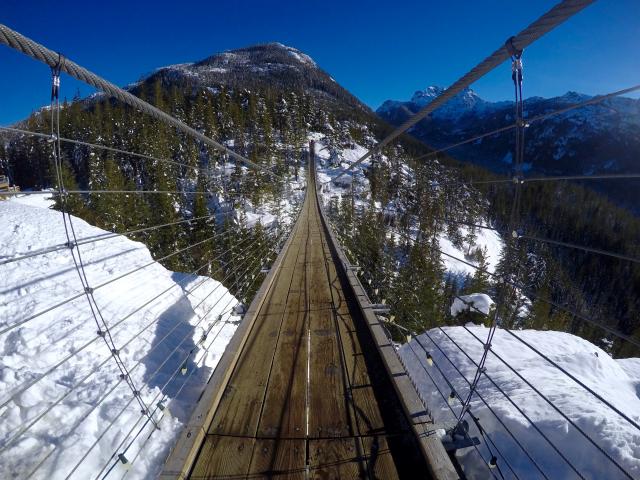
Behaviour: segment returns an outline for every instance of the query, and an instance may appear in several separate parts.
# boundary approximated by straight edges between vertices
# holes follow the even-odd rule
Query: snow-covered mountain
[[[470,88],[465,88],[463,91],[433,113],[433,116],[441,119],[454,120],[463,115],[471,114],[480,115],[485,115],[496,109],[508,106],[511,102],[490,102],[485,100],[480,97]],[[431,102],[445,90],[437,86],[430,86],[423,90],[419,90],[415,92],[410,100],[405,102],[404,101],[386,100],[375,112],[387,120],[394,118],[395,115],[401,115],[400,111],[410,115],[416,112],[423,107]]]
[[[337,83],[334,79],[318,66],[314,60],[302,51],[279,43],[275,42],[218,53],[198,62],[173,65],[161,68],[149,76],[147,80],[161,79],[166,83],[210,87],[217,85],[224,85],[231,88],[262,89],[266,86],[277,89],[287,89],[312,95],[318,100],[335,108],[347,105],[365,111],[371,111],[355,97]]]
[[[590,175],[600,173],[637,173],[637,158],[640,151],[640,99],[618,97],[532,123],[526,131],[525,170],[531,173],[549,175]],[[491,102],[482,99],[472,90],[466,89],[413,128],[410,134],[436,148],[444,147],[477,135],[512,124],[514,120],[513,101]],[[511,153],[513,149],[514,136],[511,130],[448,151],[459,160],[474,163],[500,173],[511,171]],[[443,90],[438,87],[430,87],[425,90],[416,92],[409,101],[385,101],[376,113],[386,121],[398,125],[429,102]],[[552,98],[532,97],[525,100],[525,117],[530,118],[564,108],[592,97],[576,92],[568,92],[561,96]],[[635,193],[640,184],[632,182],[611,184],[591,182],[590,186],[605,193],[618,203],[638,211],[640,207]]]

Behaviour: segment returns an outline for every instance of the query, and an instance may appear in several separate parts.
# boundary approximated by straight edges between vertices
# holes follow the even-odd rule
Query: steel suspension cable
[[[80,249],[69,250],[92,315],[96,324],[100,336],[111,353],[113,359],[144,414],[148,415],[148,409],[144,401],[139,395],[139,391],[116,347],[108,325],[94,296],[87,277]],[[53,141],[54,163],[60,197],[61,210],[66,238],[68,243],[76,242],[77,238],[72,217],[67,208],[67,199],[62,171],[62,156],[61,145],[59,141]],[[51,113],[51,135],[59,137],[60,131],[60,111],[59,96],[61,60],[60,54],[55,65],[51,67],[52,76],[51,99],[50,109]],[[155,424],[153,418],[149,417],[150,421]]]
[[[570,314],[580,320],[595,326],[620,339],[630,343],[640,349],[640,341],[584,314],[575,309],[557,302],[548,298],[537,294],[526,287],[492,272],[487,269],[483,269],[472,263],[466,260],[451,254],[430,244],[424,242],[396,229],[391,228],[390,231],[408,241],[428,246],[443,255],[470,267],[499,281],[503,281],[508,284],[518,289],[527,295]]]
[[[204,362],[209,350],[213,345],[224,327],[224,324],[218,331],[209,344],[203,352],[199,360],[197,359],[194,360],[197,366],[201,361]],[[124,456],[137,438],[140,436],[149,422],[145,422],[138,432],[134,437],[118,456],[122,455]],[[150,439],[155,430],[153,428],[131,462],[132,465],[136,460]],[[181,386],[174,396],[176,399],[187,384],[187,383],[192,374],[197,370],[195,369],[191,369],[188,376],[186,377]],[[225,310],[230,305],[231,301],[223,308],[223,312],[218,319],[208,327],[208,334],[219,321],[221,317],[230,311]],[[120,449],[128,437],[132,434],[142,417],[137,420],[139,420],[125,436],[119,447],[114,451],[116,452]],[[161,389],[162,392],[169,383],[176,375],[178,370],[177,369]],[[111,470],[119,463],[117,459],[112,466],[105,474],[102,478],[107,478]],[[169,407],[165,406],[162,410],[161,419],[160,417],[159,422],[163,419]],[[160,407],[161,401],[157,403],[154,410],[157,411]],[[193,352],[193,348],[186,357],[188,358]],[[127,474],[128,470],[126,470],[122,478]],[[158,394],[153,401],[158,398]]]
[[[493,349],[491,349],[491,353],[503,364],[508,368],[541,398],[548,404],[585,438],[590,443],[612,463],[619,469],[621,473],[631,480],[634,478],[612,457],[585,432],[576,422],[572,420],[562,411],[545,395],[505,360]],[[466,331],[477,340],[481,341],[467,326],[463,326],[464,330]],[[495,382],[490,379],[489,375],[485,372],[484,374],[495,386]]]
[[[522,409],[503,389],[491,379],[485,370],[483,374],[494,386],[516,409],[536,431],[552,448],[569,467],[581,478],[585,478],[577,469],[573,464],[559,449],[538,426]],[[460,349],[461,349],[462,353],[469,359],[473,366],[477,368],[479,364],[474,360],[452,339],[444,331],[441,327],[437,327]]]
[[[86,237],[78,239],[76,243],[71,245],[74,247],[89,244],[114,238],[152,231],[171,226],[203,220],[208,220],[213,218],[218,214],[214,214],[186,219],[174,222],[156,225],[148,227],[130,230],[119,233],[115,232]],[[69,243],[64,243],[44,248],[25,254],[0,261],[0,266],[11,263],[38,256],[43,255],[70,248]]]
[[[449,404],[445,395],[442,391],[433,377],[426,369],[423,369],[436,389],[451,412],[453,417],[457,419],[457,415],[453,408],[453,406]],[[470,441],[478,455],[487,468],[487,470],[492,474],[493,478],[497,480],[496,476],[489,464],[480,451],[475,443],[471,439],[468,433],[462,428],[463,435]],[[422,364],[420,358],[412,347],[410,346],[410,349],[417,360],[419,364]],[[410,341],[408,344],[410,345]]]
[[[387,145],[467,87],[501,64],[511,56],[510,51],[505,44],[463,76],[415,114],[398,127],[332,180],[334,181],[366,160],[374,154],[379,152]],[[565,21],[591,4],[594,0],[564,0],[550,10],[515,36],[508,39],[516,50],[522,50],[541,37]]]
[[[606,406],[628,422],[630,424],[640,431],[640,425],[589,387],[551,359],[517,335],[510,329],[503,327],[502,330],[526,346],[539,356],[549,363],[584,389]],[[459,299],[470,308],[484,316],[487,316],[487,314],[458,296],[455,297]]]
[[[119,382],[104,396],[103,396],[101,400],[97,402],[96,403],[92,409],[83,416],[86,417],[101,404],[104,399],[111,393],[120,382]],[[32,475],[36,472],[53,452],[53,450],[47,454],[47,456],[40,461],[34,470],[33,469],[30,475]],[[207,317],[215,307],[218,303],[220,299],[203,315],[203,319]],[[162,366],[161,364],[161,366],[157,368],[155,372],[153,373],[151,378],[155,378],[159,372],[159,371]],[[72,428],[72,431],[76,429],[80,424],[81,422],[76,424],[76,426]],[[234,299],[233,296],[232,299],[227,303],[227,307]],[[193,292],[199,285],[195,286],[190,292]],[[217,287],[213,290],[215,291],[222,283],[221,281]],[[145,327],[145,329],[152,325],[155,321]],[[122,415],[123,411],[121,411],[117,418],[118,418]],[[227,312],[222,312],[220,319],[225,313],[229,313]],[[213,325],[218,322],[217,321],[212,324],[210,328],[213,328]],[[95,445],[93,445],[89,451],[92,450]],[[70,476],[75,470],[75,469],[69,474]],[[191,371],[189,375],[190,375],[194,372],[192,371]],[[161,343],[159,343],[155,346],[157,346]],[[127,407],[130,403],[130,401],[127,405]],[[213,342],[214,340],[215,342],[215,336],[214,338]],[[96,444],[96,446],[98,442],[97,440]],[[207,265],[205,263],[205,265],[203,267]],[[196,308],[198,307],[194,307],[194,309]],[[155,347],[151,349],[153,350]],[[150,402],[153,403],[154,401]],[[86,458],[86,457],[87,456],[83,457]],[[201,301],[200,304],[202,303]],[[155,413],[155,408],[154,411]]]
[[[56,67],[77,79],[84,82],[129,105],[179,130],[197,140],[224,153],[250,167],[264,172],[273,177],[277,177],[272,171],[251,161],[243,156],[203,134],[163,111],[113,84],[66,58],[61,62],[62,56],[54,52],[0,23],[0,43],[19,51],[52,67]]]
[[[549,244],[586,252],[618,259],[640,264],[640,258],[628,255],[578,244],[551,239],[530,234],[520,228],[516,230],[508,231],[489,226],[456,220],[449,217],[432,216],[433,219],[442,221],[446,223],[450,223],[494,231],[507,237],[512,236],[516,239],[528,240],[533,242]],[[386,208],[372,207],[383,213],[387,213]],[[416,216],[418,214],[405,211],[408,215]],[[636,177],[640,179],[640,174]],[[412,206],[417,207],[417,205]]]
[[[85,460],[88,455],[99,442],[107,432],[115,423],[120,416],[126,411],[131,402],[128,402],[125,406],[110,423],[105,431],[102,432],[102,433],[85,453],[78,463],[74,467],[69,474],[67,478],[74,473],[81,463]],[[216,303],[204,314],[200,320],[196,325],[196,327],[207,317],[223,297],[220,297]],[[165,361],[156,369],[155,375],[162,367],[170,357],[170,354]],[[181,362],[177,369],[180,370],[182,364]],[[156,401],[158,394],[154,399],[151,403]],[[220,282],[216,289],[223,283]],[[234,284],[240,282],[237,279]],[[201,300],[200,304],[203,302]]]
[[[135,273],[150,266],[158,263],[200,245],[215,239],[219,236],[222,237],[228,234],[231,230],[225,230],[224,234],[216,234],[206,239],[178,250],[151,262],[145,264],[93,287],[91,287],[94,291]],[[79,298],[85,295],[85,292],[81,292],[75,295],[20,320],[0,330],[1,335],[28,322]]]
[[[544,472],[538,463],[533,458],[496,412],[484,398],[480,392],[476,391],[476,394],[488,410],[512,439],[519,448],[531,462],[542,476],[546,479],[549,480],[549,478]],[[462,379],[466,382],[469,387],[471,383],[450,358],[447,354],[431,336],[426,329],[424,333],[431,342],[451,365]],[[426,355],[430,355],[429,351],[426,348],[419,340],[419,336],[415,335],[416,341],[424,351]],[[432,360],[434,365],[445,379],[446,376],[436,361]]]

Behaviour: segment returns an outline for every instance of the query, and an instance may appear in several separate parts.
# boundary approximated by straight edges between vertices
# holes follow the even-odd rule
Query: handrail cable
[[[137,272],[143,269],[191,249],[204,243],[225,235],[229,234],[232,230],[225,230],[224,233],[214,235],[206,239],[178,250],[172,253],[153,261],[138,267],[125,273],[92,287],[94,291]],[[81,292],[47,308],[18,321],[0,330],[0,335],[43,315],[83,296],[86,292]]]
[[[630,424],[640,431],[640,425],[623,412],[609,402],[565,369],[549,358],[527,342],[517,335],[510,329],[504,327],[501,329],[522,343],[538,355],[564,374],[610,409],[626,420]],[[455,297],[459,299],[470,308],[484,316],[488,316],[487,314],[473,305],[458,296]]]
[[[453,408],[454,407],[448,403],[446,395],[442,391],[435,380],[432,376],[431,373],[424,369],[425,372],[430,379],[433,384],[447,406],[451,412],[454,418],[457,420],[457,415]],[[497,480],[496,476],[489,464],[480,451],[475,443],[470,438],[468,432],[462,429],[463,434],[471,443],[492,476]],[[422,365],[420,358],[415,351],[411,348],[412,353],[417,357],[418,363]]]
[[[101,440],[126,410],[131,403],[130,400],[123,408],[111,421],[107,427],[95,441],[69,473],[67,477],[68,479],[82,463],[93,449]],[[197,327],[211,312],[223,297],[220,297],[212,307],[206,312],[195,326]],[[170,354],[165,360],[156,370],[153,374],[155,376],[170,357]],[[178,370],[180,370],[182,363],[178,364]],[[241,279],[237,279],[233,284],[238,283]],[[150,402],[155,403],[155,399]],[[230,301],[233,301],[233,297]],[[157,394],[155,398],[157,399]]]
[[[34,425],[58,405],[73,392],[88,380],[91,376],[97,372],[109,361],[110,357],[107,357],[103,362],[86,375],[59,398],[45,408],[39,415],[32,419],[28,425],[23,427],[0,448],[0,452],[4,451]],[[125,348],[155,323],[157,319],[147,325],[121,346],[121,350]],[[172,332],[179,326],[183,324],[189,324],[185,320],[181,320],[154,346],[148,351],[152,353],[168,336]],[[220,281],[217,286],[210,292],[194,307],[194,311],[223,284]],[[204,318],[206,318],[224,296],[223,294],[216,302],[203,316],[203,317],[194,327],[198,326]],[[141,358],[129,371],[129,375],[139,366],[143,363]],[[192,293],[201,285],[207,281],[205,280],[190,290],[184,292],[188,295]],[[169,359],[172,355],[169,355],[158,369],[162,367]],[[126,379],[121,376],[116,386]],[[87,414],[97,407],[97,403]],[[189,335],[185,335],[182,344]],[[250,269],[248,267],[244,273]]]
[[[208,352],[225,326],[223,325],[214,336],[209,344],[204,350],[200,359],[194,359],[196,365],[204,361]],[[121,454],[125,455],[128,450],[143,431],[148,424],[148,421],[145,422],[137,433],[131,440],[127,446],[122,450]],[[133,464],[143,450],[155,430],[152,429],[135,456],[129,463]],[[181,386],[173,397],[177,398],[181,391],[187,384],[187,382],[190,377],[197,369],[191,369],[188,376],[183,382]],[[125,436],[123,442],[121,442],[120,447],[115,450],[117,452],[122,446],[127,438],[132,434],[135,429],[135,425]],[[206,336],[201,338],[206,338],[213,328],[220,320],[217,320],[211,324],[206,331]],[[226,310],[230,303],[229,301],[223,309],[221,316],[227,314],[231,310]],[[169,407],[163,407],[159,422],[166,415],[166,411]],[[118,461],[116,461],[104,476],[103,478],[106,478],[111,470],[117,465]],[[187,354],[187,359],[192,354],[195,349],[195,347]],[[160,402],[157,402],[155,408],[156,412],[160,407]],[[251,285],[255,283],[256,277],[250,285],[246,286],[246,289],[250,289]],[[122,479],[129,472],[126,469]],[[168,380],[161,390],[163,390],[169,382]],[[173,375],[174,378],[177,372],[177,371]],[[141,420],[142,416],[138,419]]]
[[[517,438],[500,417],[484,398],[480,392],[476,390],[476,394],[498,422],[513,440],[519,448],[531,462],[545,479],[549,480],[549,478],[544,472],[538,463],[533,458]],[[463,380],[471,387],[471,383],[467,378],[459,369],[455,364],[429,334],[427,330],[423,332],[453,367]],[[443,377],[446,378],[446,376],[437,362],[433,359],[433,363]],[[417,342],[426,353],[430,353],[419,340],[419,335],[414,335]]]
[[[494,447],[494,448],[500,455],[516,478],[519,478],[506,458],[488,435],[485,435],[480,426],[477,419],[472,415],[473,418],[484,439],[493,461],[494,456],[492,451],[487,442],[487,439]],[[492,473],[491,466],[486,461],[475,444],[470,438],[467,432],[462,428],[462,432],[467,439],[471,442],[478,454],[487,466],[495,479],[495,474]],[[407,374],[426,409],[426,404],[422,398],[417,386],[407,371]],[[431,375],[427,372],[432,382],[444,400],[444,396]],[[390,321],[390,324],[395,326],[402,330],[406,330],[407,332],[412,333],[411,331],[400,325]],[[408,344],[416,358],[418,358],[419,363],[421,363],[420,358],[418,357],[409,341]],[[391,338],[385,325],[382,322],[382,326],[389,339]],[[461,405],[464,401],[456,391],[452,388],[451,391],[455,392],[461,403]],[[329,219],[330,225],[335,232],[338,231],[332,223],[330,217]],[[450,387],[452,387],[448,379],[443,374],[443,377]],[[496,464],[501,477],[505,479],[498,465]],[[457,417],[451,406],[446,402],[455,417]],[[400,357],[399,357],[404,368],[407,370],[406,366]],[[471,415],[471,409],[469,408],[469,411]]]
[[[99,336],[96,337],[76,349],[71,353],[57,363],[39,376],[26,383],[22,384],[18,391],[13,393],[10,397],[6,398],[0,406],[2,408],[19,395],[38,382],[46,377],[64,363],[78,354],[94,342],[98,340]],[[112,329],[120,325],[136,313],[153,302],[172,289],[189,279],[189,276],[182,280],[172,284],[166,289],[142,305],[131,312],[111,326]],[[228,252],[236,248],[247,240],[245,240],[225,251],[214,260],[219,259]],[[206,263],[194,271],[189,275],[194,275],[212,262],[213,260]],[[205,278],[200,284],[206,283]],[[217,270],[218,271],[222,270],[222,267]],[[157,319],[151,323],[156,323]]]
[[[429,246],[439,253],[483,273],[485,273],[495,279],[506,283],[517,288],[527,295],[535,298],[549,305],[559,309],[583,321],[600,328],[610,334],[615,336],[620,339],[628,342],[640,348],[640,340],[637,340],[632,337],[586,315],[573,308],[559,303],[543,296],[537,294],[526,287],[501,276],[486,269],[483,269],[474,264],[447,252],[430,244],[425,244],[424,242],[394,228],[390,228],[391,232],[411,242]],[[375,209],[378,207],[371,207]]]
[[[71,471],[66,478],[69,478],[77,468],[84,460],[88,454],[99,442],[99,441],[110,428],[114,425],[116,420],[123,414],[126,409],[128,405],[123,409],[119,413],[102,433],[100,436],[88,450],[80,461],[74,467]],[[98,478],[104,470],[108,465],[112,458],[116,456],[118,451],[124,443],[128,437],[128,434],[127,434],[111,456],[103,467],[98,473],[95,478]],[[144,417],[140,416],[130,431],[131,433],[138,424]],[[152,403],[156,403],[156,401],[162,391],[162,389],[156,395],[152,401]],[[215,306],[215,304],[203,317],[199,323],[196,326],[212,311]],[[174,375],[178,372],[183,364],[184,363],[180,363],[177,370],[172,374]],[[253,268],[256,269],[260,267],[259,263],[258,261],[258,265]],[[239,278],[235,283],[237,284],[240,280]],[[187,357],[191,355],[191,351]],[[213,325],[217,324],[215,321]],[[192,372],[196,370],[194,369]]]
[[[120,233],[116,232],[108,232],[101,234],[78,239],[74,246],[85,245],[122,236],[125,236],[152,231],[171,226],[203,220],[208,220],[213,218],[218,214],[214,214],[186,219],[174,222],[156,225],[148,227],[125,231]],[[27,254],[23,254],[19,256],[6,259],[0,260],[0,265],[12,263],[37,256],[44,255],[69,248],[69,243],[65,243],[43,248]]]
[[[164,194],[187,195],[213,195],[220,194],[223,192],[205,191],[171,190],[65,190],[64,194],[80,194],[84,195],[101,194]],[[56,195],[55,192],[44,190],[39,190],[37,191],[10,191],[0,192],[0,197],[14,197],[40,195]],[[247,197],[248,195],[241,193],[234,195],[225,195],[225,199],[230,198],[238,198]]]
[[[505,360],[492,347],[491,352],[500,362],[506,366],[519,378],[526,384],[541,398],[555,410],[559,414],[586,439],[611,462],[627,477],[631,480],[633,480],[632,476],[614,459],[599,445],[575,422],[571,419],[561,410],[545,395]],[[472,336],[477,340],[482,341],[465,325],[462,327]],[[484,374],[495,386],[495,383],[485,371]]]
[[[109,396],[112,391],[122,382],[120,381],[115,384],[113,388],[103,396],[101,400],[97,402],[92,408],[83,415],[83,419],[70,430],[74,431],[90,413],[98,407],[105,398]],[[127,345],[154,324],[158,319],[152,321],[126,343],[125,346]],[[42,465],[53,452],[56,449],[52,449],[43,459],[41,459],[36,467],[30,474],[31,476]],[[195,290],[209,279],[208,277],[207,279],[197,285],[190,290],[185,290],[185,293],[188,295],[194,292]],[[228,276],[220,282],[205,298],[207,298],[222,285],[225,279],[230,277]],[[209,315],[218,302],[217,302],[202,316],[205,318]],[[166,339],[168,334],[150,350],[151,352]],[[213,262],[213,260],[211,260],[196,270],[201,270],[205,267]],[[141,360],[131,369],[134,370],[141,362]],[[229,305],[235,298],[234,296],[227,305]],[[202,301],[194,308],[194,309],[201,305]],[[151,378],[155,377],[156,373],[154,373]],[[188,277],[182,280],[183,281],[188,280]],[[175,326],[171,331],[175,330]],[[223,312],[223,314],[229,312]]]
[[[22,129],[14,127],[6,127],[0,126],[0,130],[8,133],[25,135],[40,138],[49,141],[57,141],[84,146],[92,148],[144,159],[156,161],[194,170],[199,171],[200,167],[176,161],[144,154],[129,151],[100,144],[77,140],[59,136],[46,134],[29,130]]]

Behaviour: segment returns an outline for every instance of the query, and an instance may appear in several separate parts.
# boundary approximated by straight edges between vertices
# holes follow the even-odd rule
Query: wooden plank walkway
[[[374,348],[355,301],[337,268],[320,215],[312,172],[304,206],[292,233],[288,248],[256,314],[255,319],[235,362],[209,424],[204,426],[204,438],[188,475],[191,479],[246,478],[328,479],[371,478],[429,478],[428,469],[413,432]]]

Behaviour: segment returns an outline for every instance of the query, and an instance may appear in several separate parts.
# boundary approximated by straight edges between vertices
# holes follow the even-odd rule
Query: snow
[[[552,402],[635,478],[640,478],[640,431],[507,332],[498,328],[492,340],[492,350],[515,367],[518,372]],[[569,333],[550,331],[521,330],[514,333],[565,369],[635,421],[640,423],[640,359],[613,359],[604,351],[587,341]],[[486,363],[487,373],[508,395],[514,402],[588,479],[609,479],[626,478],[583,435],[502,363],[490,352]],[[478,385],[478,391],[545,473],[552,479],[577,478],[575,474],[514,406],[483,376]],[[446,396],[450,389],[434,367],[429,367],[418,343],[415,339],[400,348],[399,352],[428,404],[437,422],[452,422],[453,415],[425,372],[429,371]],[[417,337],[453,384],[454,388],[464,399],[468,392],[468,385],[445,358],[445,353],[468,380],[472,380],[476,367],[438,328]],[[520,478],[539,479],[541,475],[476,394],[471,403],[471,411],[478,417],[483,428],[498,446]],[[483,346],[472,334],[484,342],[489,330],[483,326],[469,326],[467,331],[462,327],[443,327],[444,331],[476,362],[482,357]],[[469,478],[488,478],[486,467],[480,462],[474,449],[470,448],[457,452]],[[514,478],[503,459],[498,457],[505,478]],[[470,430],[471,435],[481,437],[473,424]],[[454,409],[457,414],[460,410],[460,404],[456,402]],[[486,447],[480,449],[488,460]],[[433,344],[429,337],[441,348],[444,354]]]
[[[477,269],[470,265],[478,266],[478,262],[474,258],[470,258],[465,252],[466,248],[464,245],[462,249],[456,247],[446,235],[442,234],[438,236],[440,250],[445,253],[442,256],[446,271],[455,276],[475,275]],[[473,245],[466,245],[472,249],[479,248],[484,251],[488,272],[493,273],[496,271],[504,243],[497,231],[479,227],[476,231],[476,238]],[[467,235],[468,231],[468,227],[462,225],[459,229],[463,236]],[[464,261],[456,260],[457,258]],[[484,225],[482,222],[478,224]]]
[[[45,194],[41,194],[37,193],[37,194],[28,195],[28,194],[23,195],[19,195],[11,197],[9,201],[25,205],[42,208],[48,208],[52,207],[54,203],[51,195]],[[51,190],[52,194],[54,192]]]
[[[370,167],[370,161],[365,161],[352,170],[344,172],[346,168],[363,156],[367,151],[366,147],[354,142],[347,148],[329,148],[332,144],[328,138],[322,133],[314,132],[309,135],[308,139],[314,141],[316,158],[320,160],[317,166],[318,183],[322,185],[321,197],[326,205],[332,198],[341,199],[343,195],[351,195],[351,182],[357,195],[355,202],[356,208],[364,208],[368,204],[366,200],[370,197],[369,182],[365,175],[365,170]],[[503,240],[497,232],[489,228],[475,228],[475,241],[471,244],[465,243],[460,249],[455,246],[445,233],[440,234],[438,238],[440,249],[443,253],[442,258],[446,271],[451,275],[463,279],[468,275],[472,276],[476,271],[478,260],[466,253],[479,248],[484,253],[488,271],[493,274],[496,270],[504,244]],[[384,206],[384,212],[392,215],[397,208],[394,203]],[[404,164],[402,173],[409,178],[413,176],[413,171]],[[467,236],[469,228],[461,225],[458,229],[463,237]],[[475,222],[482,227],[488,227],[487,222],[481,219]],[[382,161],[387,160],[383,154]]]
[[[452,317],[456,317],[460,313],[466,311],[478,312],[479,311],[487,315],[488,315],[495,302],[488,295],[481,293],[474,293],[472,294],[459,296],[459,298],[455,298],[453,303],[450,308],[450,310]]]
[[[0,330],[10,329],[0,335],[0,405],[7,404],[0,408],[0,478],[64,479],[79,464],[74,478],[92,478],[105,465],[113,463],[112,454],[119,445],[128,443],[143,425],[139,407],[126,383],[120,380],[118,369],[106,345],[96,333],[97,328],[84,295],[18,326],[19,322],[80,293],[81,285],[67,249],[0,265]],[[132,463],[129,479],[154,478],[236,328],[239,318],[232,316],[231,310],[238,302],[222,285],[210,278],[168,271],[158,264],[153,264],[94,291],[95,298],[142,399],[153,410],[158,400],[165,398],[168,414],[154,413],[162,430],[152,432],[147,425],[126,453]],[[61,213],[47,208],[51,202],[48,195],[29,195],[0,203],[2,260],[66,242]],[[143,244],[121,237],[79,246],[90,285],[95,287],[152,261],[150,253]],[[106,233],[75,217],[73,224],[79,239]],[[182,375],[179,368],[186,358],[187,373]],[[115,466],[116,476],[123,476],[122,465]],[[149,436],[143,455],[137,455]],[[211,331],[202,339],[205,328]],[[166,290],[165,294],[154,300],[159,293]]]

